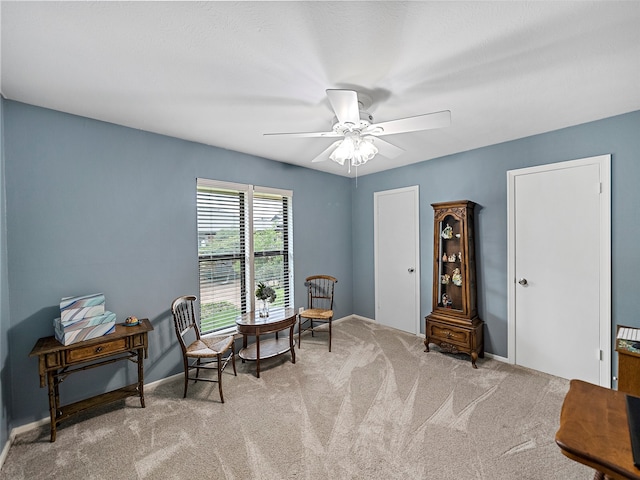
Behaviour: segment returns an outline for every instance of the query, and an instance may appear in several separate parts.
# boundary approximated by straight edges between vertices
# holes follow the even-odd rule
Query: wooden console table
[[[640,480],[640,470],[634,466],[626,407],[625,393],[609,389],[578,380],[571,380],[569,390],[564,400],[560,417],[560,426],[555,438],[563,454],[574,461],[590,466],[596,470],[594,479],[631,479]]]
[[[143,358],[147,358],[148,344],[147,334],[154,328],[148,319],[142,319],[137,326],[116,325],[114,333],[65,346],[58,342],[54,336],[39,338],[29,355],[38,357],[40,387],[48,386],[49,405],[51,428],[51,442],[56,441],[56,428],[61,421],[93,407],[113,402],[131,396],[139,396],[142,408],[144,408],[143,378]],[[137,363],[137,382],[133,384],[64,406],[60,404],[59,384],[70,374],[117,362],[121,360],[129,360]]]
[[[238,356],[243,360],[256,361],[256,376],[260,378],[260,360],[276,356],[290,351],[293,365],[295,362],[294,335],[294,329],[298,316],[293,308],[273,309],[268,317],[259,317],[258,312],[248,312],[236,320],[238,333],[243,334],[243,347]],[[278,332],[290,328],[288,339],[278,338]],[[275,338],[260,341],[260,336],[269,333],[275,333]],[[247,336],[256,336],[255,344],[247,345]]]

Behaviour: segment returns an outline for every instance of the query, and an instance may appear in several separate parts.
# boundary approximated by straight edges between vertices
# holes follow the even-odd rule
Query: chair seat
[[[227,336],[221,337],[216,337],[202,338],[191,343],[187,348],[187,355],[190,357],[206,358],[215,357],[219,354],[226,351],[230,347],[233,342],[233,336]]]
[[[299,314],[304,318],[323,319],[330,320],[333,316],[333,311],[325,309],[308,309]]]

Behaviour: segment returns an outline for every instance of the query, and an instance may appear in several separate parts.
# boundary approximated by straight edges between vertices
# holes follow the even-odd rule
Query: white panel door
[[[576,161],[523,171],[512,178],[513,267],[514,317],[513,327],[515,331],[514,360],[516,364],[568,379],[576,378],[596,384],[608,383],[610,375],[601,367],[605,351],[609,351],[610,317],[602,308],[601,284],[608,279],[601,275],[603,256],[601,163]]]
[[[404,188],[374,193],[375,304],[376,322],[414,334],[419,333],[420,299],[419,249],[419,195],[418,186]]]

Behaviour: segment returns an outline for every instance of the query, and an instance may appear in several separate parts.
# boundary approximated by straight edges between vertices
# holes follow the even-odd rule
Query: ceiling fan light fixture
[[[362,138],[358,131],[347,135],[337,148],[330,154],[329,158],[342,166],[348,160],[351,166],[358,166],[363,165],[374,157],[378,153],[378,149],[374,144],[372,139],[367,137]]]
[[[331,160],[341,165],[344,165],[345,161],[349,160],[353,157],[355,150],[355,145],[352,136],[346,136],[345,138],[331,154],[329,157]]]
[[[378,148],[374,144],[373,140],[370,137],[360,138],[360,142],[357,149],[357,153],[361,156],[362,160],[362,164],[366,163],[367,161],[372,159],[378,152]]]

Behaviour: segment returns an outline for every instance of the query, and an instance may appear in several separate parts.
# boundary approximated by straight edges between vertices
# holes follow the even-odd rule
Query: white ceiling
[[[359,176],[640,109],[640,1],[560,2],[368,2],[1,2],[1,91],[4,98],[347,176],[347,169],[329,161],[311,164],[311,160],[334,141],[330,138],[291,138],[263,137],[264,132],[330,131],[333,113],[324,91],[329,88],[353,89],[370,95],[374,102],[369,111],[377,122],[450,109],[453,123],[447,128],[383,137],[407,152],[393,160],[378,156],[357,171]]]

